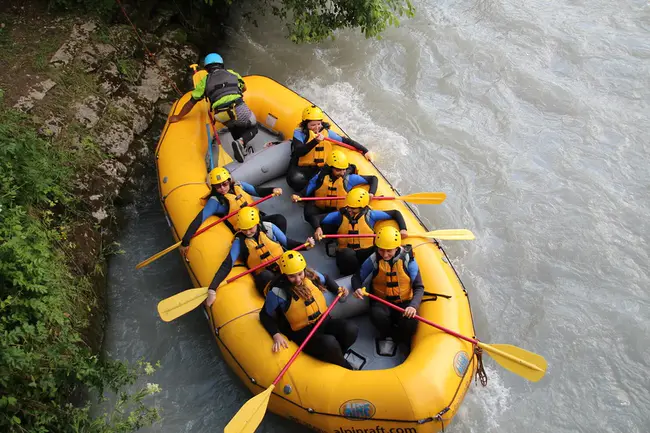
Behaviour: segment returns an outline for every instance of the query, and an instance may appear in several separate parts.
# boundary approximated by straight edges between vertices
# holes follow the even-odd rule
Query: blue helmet
[[[219,54],[215,53],[210,53],[205,57],[204,61],[204,65],[208,65],[214,63],[223,64],[223,60],[221,56]]]

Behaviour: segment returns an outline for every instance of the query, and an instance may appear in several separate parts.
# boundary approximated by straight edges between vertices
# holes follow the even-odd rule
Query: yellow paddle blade
[[[218,154],[217,165],[218,167],[222,167],[233,162],[233,160],[230,155],[226,152],[221,144],[219,144],[218,147]]]
[[[196,87],[207,74],[207,71],[205,70],[200,70],[198,71],[192,75],[193,85],[196,89]]]
[[[159,252],[145,260],[136,265],[136,269],[140,269],[148,265],[154,261],[170,252],[177,248],[181,245],[180,241],[175,244]]]
[[[446,194],[443,192],[425,192],[421,193],[417,193],[399,197],[396,197],[395,200],[399,200],[404,201],[415,204],[441,204],[446,198]]]
[[[444,240],[471,240],[476,239],[474,235],[470,230],[464,229],[444,229],[440,230],[436,230],[420,234],[408,235],[413,237],[432,238]]]
[[[478,346],[491,355],[497,363],[506,369],[533,382],[539,381],[545,374],[547,367],[547,362],[544,357],[513,345],[503,344],[488,344],[479,342]]]
[[[263,392],[252,398],[247,401],[230,421],[224,429],[224,433],[254,433],[261,422],[265,414],[271,394],[275,386],[273,384]]]
[[[208,287],[203,287],[186,290],[159,302],[157,307],[159,315],[163,321],[168,322],[173,320],[191,311],[201,304],[208,297]]]

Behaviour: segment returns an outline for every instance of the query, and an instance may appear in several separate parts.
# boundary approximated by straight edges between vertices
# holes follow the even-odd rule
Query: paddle
[[[414,318],[449,334],[478,346],[493,357],[501,366],[510,371],[533,382],[537,382],[544,376],[547,366],[547,362],[542,356],[512,345],[504,344],[498,344],[490,345],[457,333],[453,331],[415,314]],[[404,312],[404,309],[372,294],[363,289],[363,294],[385,305],[398,311]]]
[[[206,130],[208,142],[209,156],[210,166],[210,170],[214,169],[213,150],[211,133],[211,129],[209,124],[206,124]]]
[[[180,246],[182,241],[180,241],[175,244],[157,253],[145,260],[136,265],[136,269],[140,269],[146,266],[159,258],[172,251]],[[203,228],[197,231],[192,237],[193,238],[201,234],[206,231],[210,228],[233,216],[237,214],[238,210],[232,212]],[[254,206],[259,204],[275,196],[271,194],[254,202],[247,206]]]
[[[464,229],[445,229],[443,230],[436,230],[418,234],[408,234],[409,238],[414,237],[433,239],[433,238],[443,240],[472,240],[476,238],[470,230]],[[356,237],[365,238],[375,237],[377,234],[330,234],[328,235],[323,235],[322,238],[328,238],[332,239],[343,238],[352,238]]]
[[[159,315],[163,321],[168,322],[173,320],[191,311],[197,307],[207,298],[209,287],[201,287],[186,290],[182,292],[178,293],[159,302],[157,308]],[[267,266],[279,260],[281,256],[270,259],[260,264],[226,280],[226,284],[231,283],[240,278],[263,267]],[[295,251],[299,251],[307,247],[310,243],[304,243],[291,250]]]
[[[424,192],[422,193],[417,193],[404,196],[395,197],[377,196],[372,197],[371,200],[397,200],[415,204],[441,204],[446,198],[446,194],[443,192]],[[336,200],[344,200],[346,196],[336,196],[330,197],[326,196],[324,197],[299,197],[298,201],[313,201]]]
[[[340,146],[356,152],[363,153],[362,150],[358,149],[351,145],[345,143],[341,141],[336,140],[329,137],[324,137],[324,140],[336,144]]]
[[[309,334],[272,383],[266,390],[250,399],[246,402],[225,427],[224,433],[254,433],[264,417],[270,397],[275,387],[292,364],[301,352],[341,297],[343,294],[339,294],[323,314]]]

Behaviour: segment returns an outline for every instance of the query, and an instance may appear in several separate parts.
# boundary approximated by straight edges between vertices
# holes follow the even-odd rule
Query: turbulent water
[[[295,46],[284,39],[276,21],[262,18],[259,28],[236,22],[230,30],[228,46],[221,51],[229,65],[242,73],[264,74],[284,83],[323,107],[346,132],[375,151],[378,166],[402,193],[443,190],[449,195],[444,205],[418,208],[431,228],[469,228],[477,234],[477,241],[444,244],[470,293],[479,338],[487,342],[514,344],[544,355],[550,364],[546,378],[532,385],[488,360],[489,387],[472,387],[449,432],[650,432],[650,308],[647,235],[650,230],[650,160],[647,143],[650,130],[650,4],[643,1],[417,1],[415,18],[387,31],[382,40],[367,40],[355,32],[338,32],[336,40],[313,46]],[[163,408],[165,421],[154,431],[177,432],[219,431],[249,396],[222,361],[200,311],[169,324],[161,323],[155,312],[156,301],[191,286],[177,255],[171,255],[136,273],[132,267],[140,260],[170,244],[171,236],[156,200],[145,195],[134,208],[121,240],[125,253],[110,262],[110,325],[106,348],[112,356],[123,359],[161,359],[163,367],[153,378],[163,389],[154,402]],[[296,425],[269,415],[259,432],[301,431]]]

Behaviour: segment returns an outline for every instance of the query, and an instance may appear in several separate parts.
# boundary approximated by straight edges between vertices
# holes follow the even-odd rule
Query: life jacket
[[[290,297],[290,302],[288,310],[284,314],[290,326],[293,331],[298,331],[318,321],[320,317],[327,309],[327,304],[324,296],[320,289],[308,278],[305,278],[304,283],[311,293],[310,299],[304,300],[287,289],[287,293]]]
[[[223,195],[228,202],[229,206],[228,214],[234,211],[237,211],[242,208],[253,202],[254,200],[249,194],[245,192],[239,183],[235,183],[232,189],[235,193],[229,192]],[[236,232],[238,229],[238,215],[236,214],[228,219],[228,221]]]
[[[283,248],[278,242],[271,240],[272,236],[272,224],[268,222],[263,222],[259,226],[257,235],[251,238],[247,238],[242,232],[237,235],[243,240],[246,251],[244,251],[244,259],[249,269],[273,258],[281,256],[284,252]],[[265,269],[273,270],[273,265],[277,268],[277,265],[272,264]],[[262,268],[255,271],[255,275],[261,273],[264,269]]]
[[[205,95],[209,99],[211,107],[225,96],[237,94],[241,95],[241,91],[239,87],[239,82],[238,77],[227,70],[220,68],[212,71],[208,74],[205,89]],[[216,110],[221,107],[215,107]]]
[[[339,210],[342,216],[342,221],[337,231],[338,234],[374,234],[374,231],[368,222],[369,207],[364,207],[356,217],[352,218],[347,208]],[[374,238],[369,237],[365,238],[338,238],[338,249],[349,248],[355,250],[369,248],[374,245]]]
[[[348,189],[349,175],[348,171],[342,176],[336,179],[332,178],[331,170],[326,165],[326,168],[322,169],[318,176],[316,185],[317,187],[314,193],[314,197],[335,197],[340,196],[345,197]],[[339,209],[345,206],[345,200],[325,200],[321,201],[316,201],[315,205],[319,208],[323,209],[328,208],[334,208]]]
[[[298,159],[298,166],[316,166],[321,167],[325,164],[325,160],[327,156],[332,151],[332,146],[330,142],[324,140],[317,143],[311,151]],[[324,137],[328,137],[328,129],[324,129],[320,131]],[[307,133],[305,140],[305,144],[310,141]]]
[[[373,292],[379,297],[393,303],[399,303],[409,301],[413,298],[413,292],[411,284],[411,279],[407,271],[408,265],[413,258],[412,249],[410,245],[402,246],[396,256],[389,262],[379,258],[376,253],[372,254],[371,259],[373,263],[374,270],[371,276],[371,283]]]

